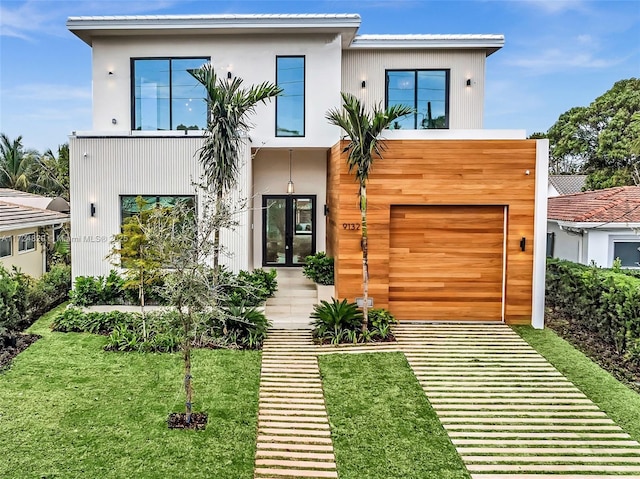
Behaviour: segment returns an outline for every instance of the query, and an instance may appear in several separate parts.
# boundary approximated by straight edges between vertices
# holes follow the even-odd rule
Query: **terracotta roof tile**
[[[574,222],[621,223],[640,223],[640,187],[634,186],[625,186],[600,190],[564,195],[548,199],[548,219],[560,220]]]

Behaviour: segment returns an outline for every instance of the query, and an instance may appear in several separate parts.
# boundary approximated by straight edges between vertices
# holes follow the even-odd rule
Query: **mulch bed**
[[[578,328],[567,320],[558,316],[552,311],[547,309],[546,313],[545,324],[556,333],[610,373],[619,380],[640,394],[640,362],[627,360],[624,356],[619,354],[607,343],[600,338],[595,336],[590,332]]]
[[[192,413],[190,423],[186,423],[186,413],[171,413],[168,418],[167,421],[169,429],[183,429],[204,430],[206,427],[208,419],[207,413]]]
[[[15,345],[0,347],[0,371],[3,371],[9,368],[13,359],[20,353],[26,349],[32,344],[42,337],[34,334],[21,334],[16,337]]]

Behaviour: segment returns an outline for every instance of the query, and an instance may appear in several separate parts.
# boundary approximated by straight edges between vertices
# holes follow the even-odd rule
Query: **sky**
[[[71,131],[91,131],[91,48],[67,30],[66,21],[69,16],[98,15],[142,15],[232,13],[358,13],[362,17],[359,34],[496,33],[505,35],[505,46],[487,59],[484,129],[524,129],[529,133],[548,130],[562,113],[575,106],[586,106],[613,86],[616,81],[640,76],[640,0],[385,0],[339,1],[335,0],[261,1],[237,0],[81,0],[69,1],[47,0],[0,0],[0,131],[12,139],[22,135],[25,148],[44,152],[66,142]]]

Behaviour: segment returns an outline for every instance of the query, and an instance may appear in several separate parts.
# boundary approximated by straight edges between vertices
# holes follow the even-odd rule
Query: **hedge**
[[[594,266],[585,266],[567,261],[550,259],[547,264],[546,293],[546,304],[570,323],[571,327],[580,328],[601,339],[611,346],[617,353],[635,361],[640,361],[640,279],[625,273],[620,268],[604,269]]]

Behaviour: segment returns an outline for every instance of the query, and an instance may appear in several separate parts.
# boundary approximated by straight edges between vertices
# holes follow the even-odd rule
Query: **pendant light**
[[[293,194],[294,192],[294,184],[292,180],[292,149],[289,149],[289,180],[287,184],[287,194]]]

